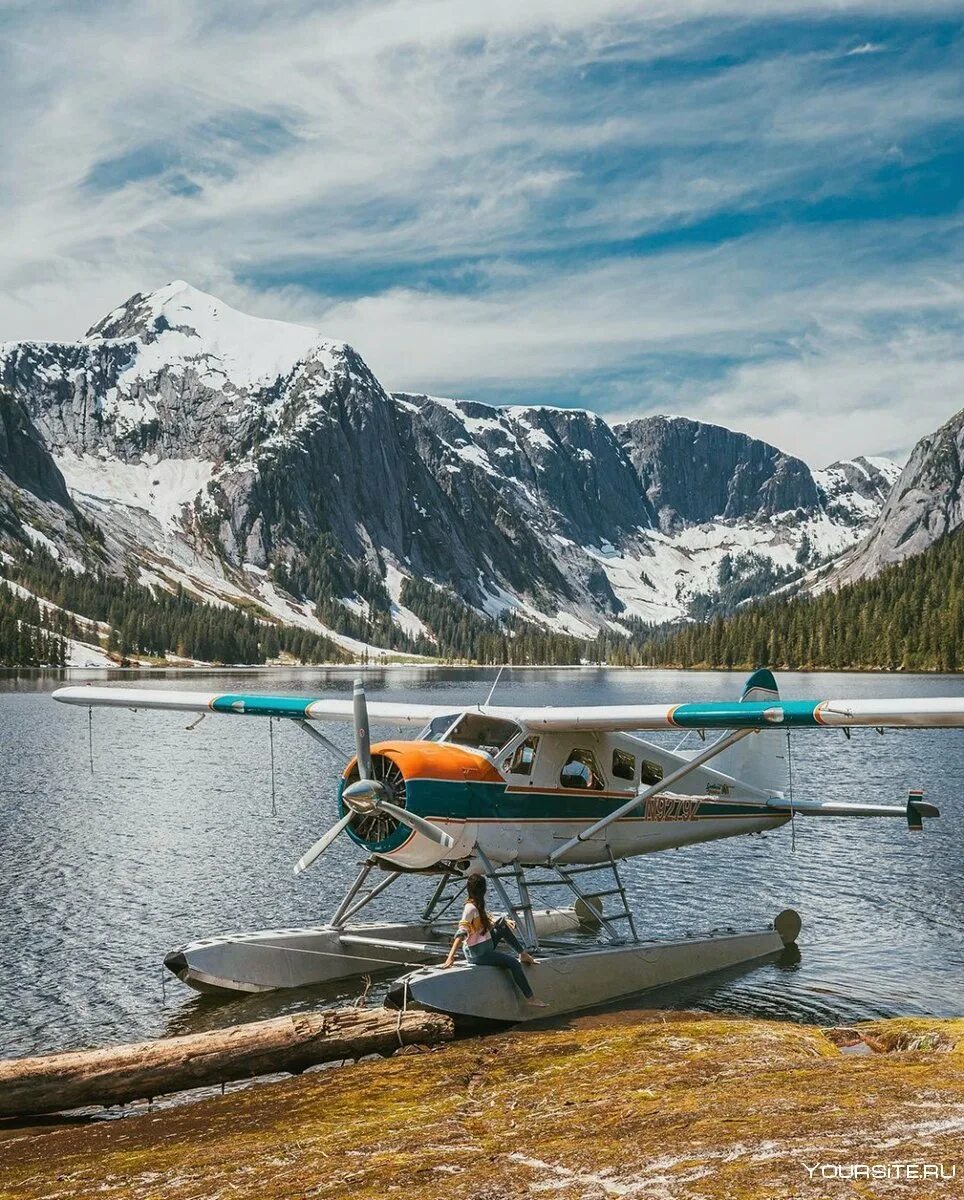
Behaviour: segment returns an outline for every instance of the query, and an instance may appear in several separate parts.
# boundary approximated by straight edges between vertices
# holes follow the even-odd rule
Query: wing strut
[[[548,865],[554,865],[563,855],[583,842],[590,839],[656,794],[665,791],[668,787],[682,779],[747,735],[756,731],[752,729],[739,729],[718,740],[705,750],[650,787],[636,793],[632,798],[554,850],[548,857]]]
[[[343,764],[350,759],[350,752],[346,752],[319,730],[313,727],[307,719],[302,719],[297,722],[302,729],[322,745],[329,754],[338,762]]]

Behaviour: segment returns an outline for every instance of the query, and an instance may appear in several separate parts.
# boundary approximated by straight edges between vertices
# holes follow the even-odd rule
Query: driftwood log
[[[372,1054],[389,1055],[404,1045],[437,1043],[453,1038],[453,1025],[450,1017],[412,1009],[401,1014],[382,1009],[344,1008],[299,1014],[196,1034],[106,1048],[0,1061],[0,1117],[15,1117],[61,1111],[93,1105],[111,1105],[152,1098],[168,1093],[274,1073],[297,1073],[314,1064],[360,1058]]]

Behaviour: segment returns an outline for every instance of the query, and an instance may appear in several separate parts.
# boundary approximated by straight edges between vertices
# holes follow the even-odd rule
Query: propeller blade
[[[449,849],[455,845],[454,839],[437,826],[405,809],[383,800],[377,803],[378,810],[386,812],[403,824],[444,848]]]
[[[355,734],[355,747],[360,780],[371,780],[373,776],[371,759],[367,704],[363,683],[361,679],[356,679],[354,683],[353,696],[353,711]]]
[[[349,811],[314,844],[297,863],[294,868],[294,874],[299,874],[308,868],[327,848],[349,824],[354,816],[354,812]]]

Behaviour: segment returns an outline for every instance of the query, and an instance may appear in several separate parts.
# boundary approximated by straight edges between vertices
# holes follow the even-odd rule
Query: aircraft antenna
[[[791,732],[788,727],[786,731],[787,741],[788,785],[791,820],[791,851],[795,853],[795,813],[793,791],[792,757],[791,742]]]
[[[486,699],[484,707],[487,707],[490,703],[497,687],[504,669],[504,664],[499,667],[498,672]]]
[[[271,786],[271,813],[272,817],[277,817],[276,796],[275,771],[274,732],[274,717],[269,717],[268,725],[269,729],[270,764]]]

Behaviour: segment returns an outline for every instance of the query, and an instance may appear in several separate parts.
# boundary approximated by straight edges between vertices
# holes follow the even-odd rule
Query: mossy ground
[[[140,1200],[211,1200],[220,1197],[348,1197],[364,1200],[400,1195],[418,1200],[557,1196],[582,1200],[619,1196],[681,1200],[818,1200],[836,1196],[958,1199],[964,1195],[964,1021],[890,1021],[861,1027],[881,1046],[918,1046],[887,1053],[845,1054],[819,1030],[790,1024],[681,1014],[636,1013],[578,1018],[542,1030],[532,1028],[317,1073],[127,1120],[12,1132],[0,1140],[0,1199],[5,1200],[128,1198]],[[910,1162],[956,1165],[956,1181],[811,1182],[803,1163]]]

